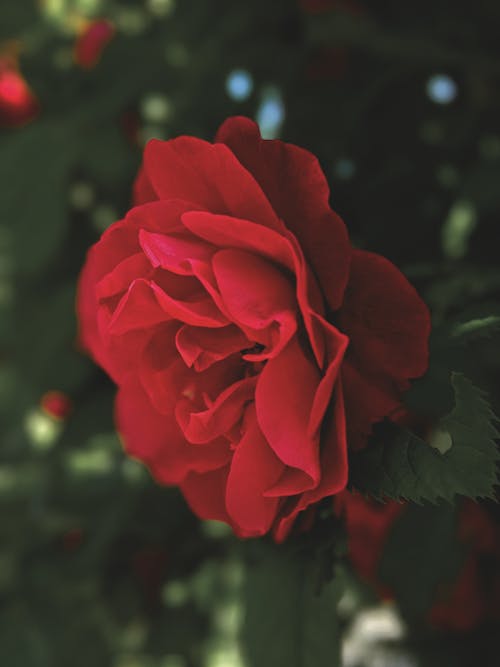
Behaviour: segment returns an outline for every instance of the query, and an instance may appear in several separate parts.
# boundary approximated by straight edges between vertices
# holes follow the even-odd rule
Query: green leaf
[[[494,440],[499,435],[494,423],[497,419],[483,393],[461,374],[453,373],[451,381],[455,397],[455,408],[441,420],[436,430],[441,445],[447,432],[451,439],[446,448],[431,445],[406,429],[388,422],[365,450],[354,455],[351,460],[351,484],[361,492],[382,499],[405,499],[417,502],[428,501],[436,503],[440,498],[452,502],[457,494],[473,498],[492,497],[494,486],[497,480],[497,465],[499,454]]]
[[[282,664],[288,667],[335,667],[340,664],[340,639],[336,608],[340,590],[340,582],[338,577],[324,586],[319,594],[316,592],[313,562],[305,557],[305,553],[296,550],[260,545],[262,552],[259,558],[249,566],[245,589],[246,613],[241,636],[242,645],[249,667],[275,667]]]
[[[497,332],[500,331],[500,316],[491,315],[486,317],[473,319],[456,325],[452,333],[454,337],[459,339],[464,342],[479,337],[488,337]]]
[[[404,616],[411,619],[422,619],[431,607],[440,586],[455,580],[463,563],[464,551],[457,539],[457,509],[448,504],[419,506],[410,503],[391,528],[378,569],[378,579],[392,591]]]

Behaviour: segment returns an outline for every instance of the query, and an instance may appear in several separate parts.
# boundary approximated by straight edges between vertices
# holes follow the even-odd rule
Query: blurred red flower
[[[17,60],[13,57],[9,55],[0,56],[0,126],[7,127],[17,127],[22,126],[30,122],[38,115],[40,107],[38,100],[19,70]]]
[[[92,69],[99,61],[105,48],[113,38],[115,34],[115,29],[114,24],[105,19],[97,19],[86,25],[76,41],[74,52],[74,58],[77,65],[84,69]]]
[[[43,411],[50,416],[56,419],[65,419],[70,413],[72,409],[72,403],[69,397],[65,394],[59,391],[48,391],[41,397],[40,405]]]
[[[486,620],[500,620],[500,528],[481,505],[471,501],[465,501],[460,511],[457,538],[465,549],[465,559],[455,580],[440,587],[428,615],[428,620],[431,625],[444,630],[463,631],[471,630]],[[349,554],[352,565],[361,578],[372,586],[382,598],[393,598],[393,594],[379,579],[377,572],[387,539],[395,520],[404,512],[406,505],[391,501],[383,504],[367,499],[362,496],[345,492],[335,500],[336,510],[344,514],[348,533]]]

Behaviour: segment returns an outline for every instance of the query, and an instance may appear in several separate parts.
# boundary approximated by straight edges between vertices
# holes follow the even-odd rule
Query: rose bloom
[[[352,248],[344,223],[329,207],[329,188],[316,158],[305,150],[283,142],[262,140],[256,123],[241,117],[228,119],[219,130],[215,144],[185,136],[165,142],[154,140],[148,143],[134,189],[135,207],[120,221],[111,226],[89,253],[79,282],[78,307],[82,344],[118,385],[116,421],[127,452],[145,463],[159,483],[179,485],[191,508],[202,518],[226,521],[240,537],[258,536],[272,530],[277,541],[286,538],[299,512],[345,488],[348,475],[347,447],[364,447],[373,423],[397,410],[408,381],[427,370],[429,323],[428,309],[398,269],[383,257]]]

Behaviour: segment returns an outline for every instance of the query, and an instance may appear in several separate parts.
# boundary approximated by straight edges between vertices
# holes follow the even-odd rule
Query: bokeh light
[[[426,85],[426,91],[429,98],[437,104],[445,105],[454,101],[458,94],[458,87],[455,81],[449,76],[445,74],[436,74],[429,78]]]
[[[285,118],[285,106],[280,92],[276,87],[272,86],[265,89],[263,93],[260,105],[257,111],[256,118],[258,124],[263,138],[268,139],[272,139],[278,137]]]
[[[253,80],[251,75],[248,71],[241,69],[236,69],[229,74],[226,80],[226,91],[229,97],[234,100],[239,102],[244,101],[249,98],[253,90]]]

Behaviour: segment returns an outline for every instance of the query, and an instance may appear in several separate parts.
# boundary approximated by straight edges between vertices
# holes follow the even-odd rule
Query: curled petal
[[[213,300],[203,295],[195,295],[191,300],[181,300],[173,297],[163,290],[155,282],[151,282],[151,288],[154,293],[160,307],[173,318],[190,325],[205,327],[223,327],[229,324],[228,320],[219,310]]]
[[[226,388],[218,397],[213,404],[209,405],[205,410],[197,411],[193,410],[191,403],[187,400],[178,401],[176,409],[177,420],[187,440],[195,444],[203,444],[223,435],[228,435],[236,424],[240,422],[246,405],[253,400],[255,388],[256,378],[250,377],[239,381]]]
[[[203,242],[196,238],[190,238],[185,235],[161,234],[153,233],[140,229],[139,234],[139,240],[141,247],[152,266],[162,268],[181,275],[192,275],[192,270],[189,261],[194,259],[209,262],[213,254],[215,247]]]
[[[287,537],[298,514],[311,505],[326,497],[336,494],[345,489],[347,484],[348,474],[347,439],[343,392],[342,384],[338,383],[336,387],[332,410],[325,420],[321,452],[321,478],[318,484],[312,489],[300,495],[295,503],[289,505],[275,525],[274,535],[277,542],[281,542]]]
[[[219,329],[214,329],[184,325],[179,330],[176,339],[177,350],[188,367],[192,367],[197,371],[202,371],[218,361],[249,347],[250,343],[242,331],[232,324]]]
[[[160,303],[152,282],[144,279],[137,279],[132,282],[129,288],[120,301],[108,326],[108,333],[117,336],[138,329],[146,329],[173,318]]]
[[[96,298],[100,300],[113,297],[122,293],[127,290],[136,279],[141,278],[148,278],[151,273],[151,266],[147,259],[143,253],[136,253],[126,258],[118,264],[97,283],[96,288]]]
[[[332,325],[318,315],[314,314],[313,317],[318,327],[322,330],[325,343],[326,355],[325,371],[317,387],[311,409],[309,424],[309,432],[313,437],[319,435],[322,423],[327,409],[332,399],[335,385],[340,376],[340,370],[349,341],[348,338]]]
[[[179,484],[190,471],[206,472],[226,465],[230,457],[229,445],[225,442],[218,441],[200,450],[187,443],[179,428],[173,415],[161,414],[154,409],[142,387],[138,382],[132,380],[119,388],[116,401],[116,420],[118,430],[122,435],[127,453],[146,464],[155,478],[160,482],[170,484]]]

